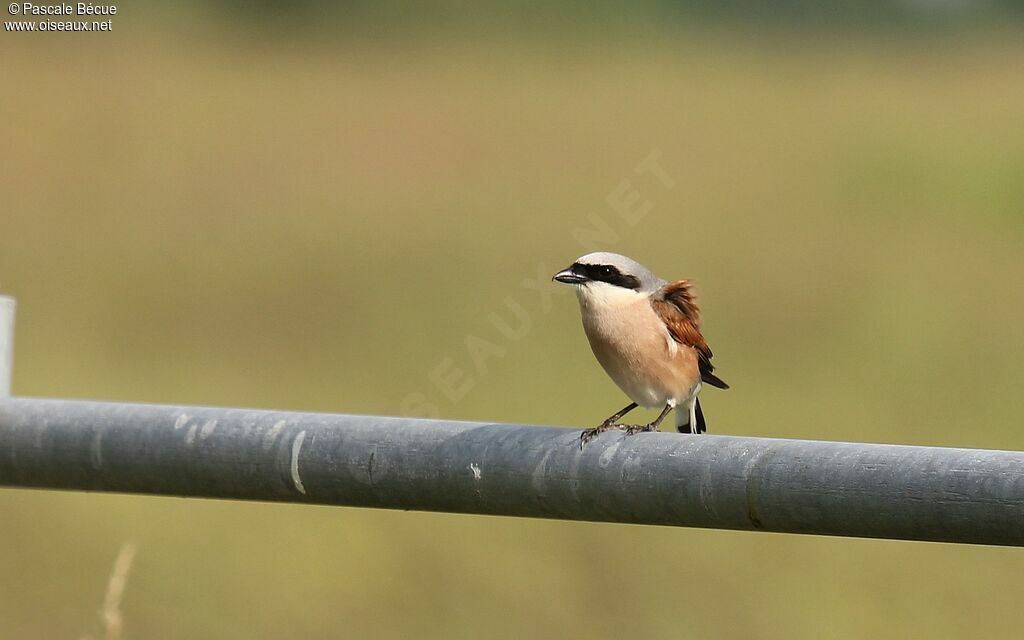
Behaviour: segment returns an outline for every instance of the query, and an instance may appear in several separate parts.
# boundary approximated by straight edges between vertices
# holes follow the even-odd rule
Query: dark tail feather
[[[699,400],[700,399],[695,399],[696,407],[695,405],[696,423],[697,421],[696,430],[696,434],[705,433],[707,430],[706,423]]]
[[[679,433],[696,433],[698,434],[707,432],[706,423],[698,398],[695,407],[696,423],[696,430],[692,432],[692,427],[689,423],[689,421],[685,424],[676,426]]]
[[[705,371],[701,373],[701,380],[703,382],[720,389],[728,389],[730,388],[728,384],[717,376],[710,372]]]

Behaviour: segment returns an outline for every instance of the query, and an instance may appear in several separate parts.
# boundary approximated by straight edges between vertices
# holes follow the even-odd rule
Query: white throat
[[[582,308],[604,308],[632,304],[641,299],[646,298],[647,294],[641,293],[631,289],[615,286],[601,281],[593,281],[576,287],[577,297]]]

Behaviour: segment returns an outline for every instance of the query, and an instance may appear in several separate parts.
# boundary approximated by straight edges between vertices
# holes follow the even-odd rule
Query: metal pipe
[[[10,396],[11,388],[13,361],[15,310],[16,306],[15,299],[7,296],[0,296],[0,399]]]
[[[625,436],[621,431],[603,434],[580,450],[577,429],[399,418],[12,398],[0,402],[0,485],[8,486],[277,501],[482,514],[901,539],[1024,546],[1024,452],[658,433]]]

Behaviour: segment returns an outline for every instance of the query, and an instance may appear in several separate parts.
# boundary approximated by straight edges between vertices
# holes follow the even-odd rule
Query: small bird
[[[701,316],[691,281],[685,279],[672,282],[662,280],[636,261],[616,253],[598,252],[585,255],[553,276],[553,281],[574,285],[580,306],[583,325],[593,353],[606,372],[632,402],[596,427],[584,430],[581,436],[581,447],[601,432],[614,428],[624,428],[628,434],[656,430],[671,410],[677,407],[676,424],[679,433],[704,433],[706,424],[698,399],[703,383],[722,389],[730,387],[715,374],[711,361],[713,354],[701,333]],[[617,422],[638,406],[663,409],[654,422],[644,425],[624,425]]]

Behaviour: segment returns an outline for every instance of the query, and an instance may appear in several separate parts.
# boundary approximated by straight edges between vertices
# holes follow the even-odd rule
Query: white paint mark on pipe
[[[295,487],[299,492],[305,495],[306,491],[299,474],[299,456],[301,447],[306,435],[306,431],[304,430],[297,435],[292,444],[291,459],[291,463],[290,467],[292,480]]]
[[[482,472],[480,467],[474,463],[470,463],[469,468],[473,475],[475,480],[479,481],[482,476]]]
[[[543,494],[546,483],[547,463],[554,450],[549,448],[535,468],[531,477],[531,482],[533,489]]]
[[[205,440],[211,435],[212,435],[217,425],[217,419],[212,419],[205,422],[202,427],[199,434],[200,440]]]
[[[274,424],[270,430],[265,434],[262,443],[263,450],[268,450],[272,448],[277,437],[279,435],[286,425],[286,420],[280,420]]]
[[[606,448],[599,457],[598,464],[602,469],[607,468],[614,458],[618,450],[624,441],[620,440],[614,444]]]
[[[101,443],[103,434],[102,431],[97,431],[93,437],[90,449],[92,465],[94,469],[101,469],[103,462],[101,448]]]
[[[182,413],[175,422],[174,427],[175,430],[179,430],[186,425],[190,417],[187,413]]]
[[[190,445],[194,443],[198,429],[198,424],[193,424],[189,429],[185,436],[185,440],[186,444]]]

